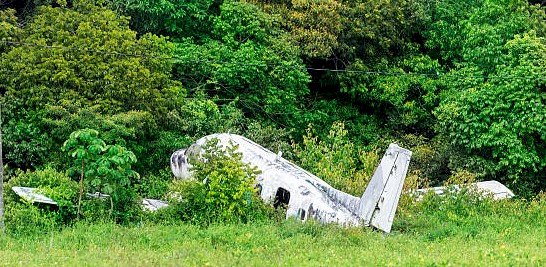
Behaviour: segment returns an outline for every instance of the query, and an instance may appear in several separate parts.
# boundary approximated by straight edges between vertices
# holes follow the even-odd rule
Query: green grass
[[[544,200],[536,202],[514,200],[498,202],[446,198],[442,200],[426,201],[415,206],[402,208],[395,220],[394,231],[389,235],[367,229],[343,229],[338,227],[292,221],[258,223],[243,225],[215,225],[203,227],[181,223],[170,225],[146,224],[130,226],[122,226],[106,223],[96,224],[80,223],[62,230],[38,236],[3,237],[0,241],[0,264],[11,266],[59,265],[78,266],[204,266],[268,266],[272,265],[305,266],[366,266],[370,265],[413,266],[447,265],[498,266],[546,266],[546,204]]]

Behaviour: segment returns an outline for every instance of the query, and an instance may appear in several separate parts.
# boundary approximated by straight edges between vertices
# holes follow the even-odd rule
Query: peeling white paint
[[[194,157],[203,145],[209,140],[218,139],[221,146],[225,147],[232,143],[238,146],[238,150],[242,155],[242,161],[252,165],[261,170],[256,182],[261,190],[260,195],[263,200],[270,203],[284,203],[287,207],[286,217],[294,216],[304,221],[310,218],[326,223],[336,223],[346,226],[366,225],[389,232],[391,228],[393,219],[411,156],[411,152],[392,143],[388,148],[367,189],[362,198],[356,197],[336,189],[319,178],[287,160],[244,137],[239,135],[223,133],[209,135],[198,140],[187,150],[183,149],[176,151],[171,158],[171,168],[174,175],[181,179],[187,179],[191,177],[191,167],[190,158],[199,158]],[[186,155],[189,150],[193,151],[193,156]]]

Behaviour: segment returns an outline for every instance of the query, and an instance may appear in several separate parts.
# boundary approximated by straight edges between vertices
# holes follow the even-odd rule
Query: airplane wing
[[[53,205],[57,205],[57,202],[50,198],[42,194],[37,192],[38,190],[37,188],[23,187],[17,187],[15,186],[11,188],[14,192],[22,198],[32,203],[36,202],[41,203],[49,204]]]
[[[491,196],[494,200],[498,200],[510,198],[514,196],[514,194],[511,190],[501,183],[497,181],[493,180],[488,180],[490,181],[485,181],[472,183],[468,185],[472,188],[476,189],[476,191],[484,196]],[[431,191],[438,195],[444,195],[444,194],[448,187],[444,186],[437,187],[418,189],[410,192],[415,196],[417,200],[421,200],[424,194]],[[456,191],[460,191],[463,186],[461,185],[452,185],[451,187]]]

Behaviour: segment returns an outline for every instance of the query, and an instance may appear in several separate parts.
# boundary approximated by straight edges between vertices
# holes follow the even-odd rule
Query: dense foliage
[[[131,166],[137,162],[136,157],[133,152],[119,145],[107,145],[99,136],[98,131],[90,129],[84,129],[73,132],[63,145],[63,150],[67,152],[74,160],[71,170],[74,174],[79,175],[79,179],[80,189],[78,203],[78,217],[81,212],[81,202],[84,192],[98,192],[106,194],[110,202],[110,215],[119,220],[129,215],[131,210],[135,208],[136,204],[134,190],[131,185],[140,175],[133,170]]]
[[[399,214],[395,221],[395,232],[387,236],[380,232],[367,229],[344,228],[333,225],[326,226],[313,223],[302,223],[295,220],[249,224],[216,224],[205,227],[188,224],[167,225],[145,224],[134,226],[121,226],[110,223],[91,224],[83,222],[64,230],[31,238],[11,237],[0,239],[0,250],[3,256],[2,262],[8,265],[38,266],[63,264],[71,266],[90,261],[96,266],[186,265],[231,265],[263,265],[316,266],[326,263],[336,266],[372,265],[435,266],[459,265],[486,266],[543,266],[546,262],[545,248],[546,222],[543,216],[546,211],[545,202],[516,200],[502,202],[476,201],[470,196],[445,197],[441,203],[432,197],[413,209]]]
[[[25,172],[19,171],[12,177],[5,188],[5,192],[7,232],[16,235],[26,235],[46,232],[46,231],[60,227],[64,223],[68,223],[75,217],[77,212],[73,205],[78,197],[78,186],[76,182],[71,180],[67,174],[56,171],[50,168],[34,172],[28,171]],[[36,206],[32,203],[21,198],[14,193],[11,188],[15,186],[30,187],[38,188],[40,192],[47,195],[52,199],[58,203],[58,209],[48,209],[48,207],[42,207]]]
[[[176,181],[171,187],[169,199],[172,206],[160,211],[157,217],[179,219],[204,225],[217,222],[244,222],[255,221],[267,218],[271,211],[259,198],[255,185],[255,181],[260,171],[255,167],[241,162],[242,155],[237,152],[237,146],[232,144],[222,145],[218,139],[212,139],[202,146],[202,157],[191,159],[193,176],[190,180]]]
[[[414,151],[410,174],[411,186],[436,185],[458,176],[500,180],[514,190],[519,197],[530,197],[546,189],[546,12],[540,1],[509,0],[412,0],[394,1],[372,0],[276,1],[254,0],[27,0],[2,2],[0,13],[0,93],[4,157],[9,183],[25,184],[28,177],[47,177],[33,186],[48,186],[52,172],[59,173],[58,179],[82,182],[80,196],[98,191],[112,195],[112,203],[104,203],[118,221],[129,221],[141,215],[131,206],[141,197],[167,198],[174,189],[167,169],[170,154],[204,135],[216,132],[240,133],[296,162],[341,189],[357,194],[363,189],[382,150],[393,141]],[[203,197],[219,191],[225,198],[215,198],[213,203],[239,218],[247,212],[229,205],[249,199],[241,196],[251,185],[253,176],[238,162],[236,153],[228,153],[231,157],[212,160],[214,168],[201,168],[197,175],[202,183],[189,185],[183,190],[200,192]],[[68,209],[62,220],[86,214],[85,208],[79,212]],[[215,216],[226,217],[221,208]],[[50,218],[54,225],[59,218]]]

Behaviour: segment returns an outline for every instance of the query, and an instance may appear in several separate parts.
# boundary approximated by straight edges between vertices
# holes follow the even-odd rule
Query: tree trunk
[[[1,106],[0,108],[0,231],[1,231],[3,235],[5,231],[4,216],[4,200],[3,196],[4,192],[4,188],[3,184],[4,180],[3,156],[3,152],[2,149],[3,145],[2,136],[2,123],[1,110]]]
[[[80,187],[78,203],[77,210],[77,218],[79,221],[81,210],[81,201],[84,189],[83,183],[84,177],[84,160],[82,159],[81,173],[80,180]]]

